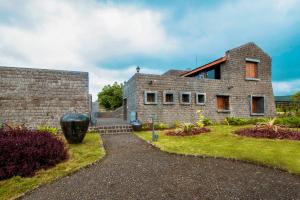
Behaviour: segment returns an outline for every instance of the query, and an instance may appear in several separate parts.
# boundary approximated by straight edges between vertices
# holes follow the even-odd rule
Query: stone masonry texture
[[[127,98],[127,115],[129,121],[130,112],[136,112],[139,120],[146,122],[149,117],[154,114],[157,116],[156,121],[162,122],[170,125],[176,121],[187,122],[194,122],[197,118],[196,110],[202,109],[205,116],[213,120],[220,121],[227,117],[241,117],[245,118],[256,117],[271,117],[275,115],[275,107],[271,77],[271,58],[263,50],[253,43],[248,43],[239,47],[227,51],[225,55],[228,59],[221,66],[221,79],[198,79],[191,77],[183,77],[165,74],[161,75],[157,75],[136,73],[125,85],[124,90],[124,98]],[[257,116],[251,115],[250,104],[250,99],[251,95],[264,96],[265,100],[265,111],[263,116]],[[258,64],[258,80],[246,80],[246,58],[256,59],[260,61]],[[218,112],[217,107],[217,95],[229,95],[230,112]],[[153,105],[146,105],[144,101],[144,91],[156,91],[158,95],[157,104]],[[170,105],[163,104],[163,91],[175,91],[175,103]],[[191,92],[191,103],[187,105],[180,104],[179,98],[180,92]],[[206,93],[206,101],[204,105],[196,105],[196,92],[202,93]]]
[[[57,70],[38,69],[7,67],[0,67],[0,121],[11,125],[16,126],[23,124],[27,127],[47,126],[60,127],[59,122],[61,116],[66,113],[73,112],[87,114],[90,112],[89,103],[89,96],[88,91],[89,83],[88,73],[86,72],[63,71]]]

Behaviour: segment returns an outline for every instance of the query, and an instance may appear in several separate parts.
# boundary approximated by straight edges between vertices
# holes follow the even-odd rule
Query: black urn
[[[66,139],[70,144],[81,143],[83,140],[85,136],[89,126],[89,121],[90,121],[88,116],[82,114],[72,113],[68,113],[70,114],[66,114],[61,117],[60,122],[62,130]]]
[[[132,121],[131,124],[134,131],[141,131],[142,129],[142,123],[138,120],[134,120],[136,121]]]

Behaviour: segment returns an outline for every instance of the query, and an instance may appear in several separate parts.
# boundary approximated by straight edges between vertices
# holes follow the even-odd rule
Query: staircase
[[[132,126],[128,124],[125,125],[123,124],[119,125],[103,125],[92,127],[90,127],[90,131],[96,131],[100,133],[101,134],[128,134],[132,132]]]
[[[101,134],[128,134],[132,132],[132,125],[129,124],[120,119],[115,118],[111,118],[101,119],[98,118],[97,123],[96,125],[90,127],[89,130],[89,131],[93,131],[98,132]]]

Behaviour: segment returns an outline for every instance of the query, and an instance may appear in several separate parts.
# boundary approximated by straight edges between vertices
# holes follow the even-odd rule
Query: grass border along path
[[[65,176],[74,172],[78,170],[99,160],[104,157],[105,153],[100,135],[101,134],[95,133],[87,133],[87,134],[82,144],[71,144],[67,145],[68,151],[70,157],[67,161],[60,163],[54,167],[47,170],[41,170],[36,173],[34,177],[25,178],[18,176],[10,178],[6,180],[0,181],[0,199],[13,199],[23,195],[25,193],[43,184],[48,183],[58,178]]]
[[[295,174],[300,174],[300,141],[264,139],[261,139],[238,136],[233,133],[233,131],[244,127],[238,126],[215,125],[217,126],[210,126],[211,132],[210,132],[195,136],[188,136],[184,137],[176,136],[166,136],[163,131],[158,132],[159,138],[157,142],[151,142],[151,132],[136,132],[135,134],[139,137],[151,143],[163,151],[180,154],[191,155],[197,155],[215,157],[219,157],[240,160],[265,165],[270,167],[279,168]]]

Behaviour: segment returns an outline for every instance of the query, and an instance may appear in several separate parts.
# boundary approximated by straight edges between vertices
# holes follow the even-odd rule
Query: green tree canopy
[[[123,84],[119,84],[116,82],[112,85],[107,85],[103,87],[102,91],[98,93],[98,99],[99,105],[109,110],[113,110],[121,106],[122,106],[122,98],[123,88]]]
[[[295,101],[296,101],[300,102],[300,91],[296,92],[292,97],[292,100]]]

